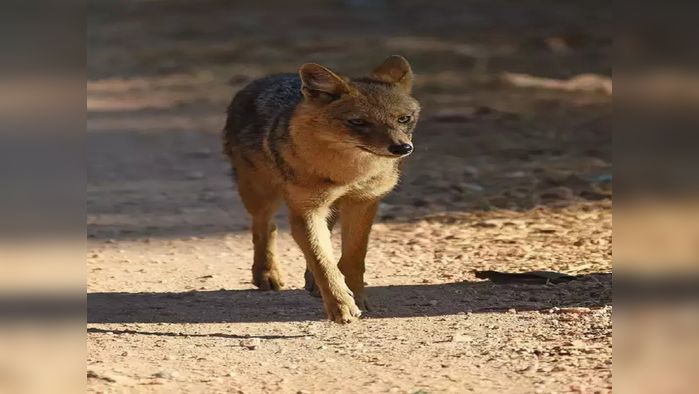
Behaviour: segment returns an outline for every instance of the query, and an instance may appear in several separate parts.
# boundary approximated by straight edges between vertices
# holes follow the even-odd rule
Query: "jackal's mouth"
[[[371,150],[370,150],[367,148],[360,146],[358,146],[358,148],[364,151],[369,153],[376,154],[376,153]]]
[[[358,148],[364,151],[372,154],[378,156],[390,158],[398,158],[401,156],[395,156],[395,155],[376,153],[378,152],[369,149],[362,146],[358,146]]]
[[[409,155],[410,154],[399,154],[383,153],[379,153],[375,151],[365,147],[361,146],[356,146],[360,149],[364,151],[372,154],[376,156],[388,158],[393,159],[398,159],[403,158]]]

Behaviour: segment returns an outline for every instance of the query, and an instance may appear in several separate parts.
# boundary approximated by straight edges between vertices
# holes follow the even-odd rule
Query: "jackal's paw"
[[[267,291],[272,290],[276,291],[281,290],[284,286],[284,282],[280,271],[276,269],[266,270],[258,270],[253,267],[253,284],[261,290]]]
[[[359,292],[355,291],[354,294],[354,298],[356,303],[359,308],[363,311],[371,312],[373,308],[370,303],[367,295],[363,292]]]
[[[315,281],[314,277],[311,271],[307,269],[304,275],[305,280],[305,284],[304,288],[309,292],[312,297],[321,298],[321,294],[320,289],[317,285]]]
[[[324,305],[329,319],[340,324],[346,324],[354,321],[361,316],[361,311],[357,306],[353,298],[348,295],[347,296],[334,298],[326,297],[330,299],[324,299]]]

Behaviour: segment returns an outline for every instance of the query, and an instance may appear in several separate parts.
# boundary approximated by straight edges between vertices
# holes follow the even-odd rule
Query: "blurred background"
[[[388,220],[400,220],[447,211],[506,209],[521,211],[541,205],[563,206],[579,202],[608,206],[611,184],[611,94],[612,44],[611,7],[608,3],[453,1],[283,1],[170,1],[88,2],[88,193],[89,235],[98,238],[133,237],[149,235],[188,235],[237,230],[230,215],[237,215],[239,205],[223,176],[226,169],[220,162],[219,136],[225,109],[233,94],[253,79],[271,73],[296,71],[304,62],[318,62],[351,77],[368,73],[388,55],[398,53],[409,59],[417,75],[415,93],[423,106],[423,121],[416,142],[417,151],[398,192],[388,199],[381,214]],[[125,192],[114,193],[114,188],[139,181],[140,202]],[[189,180],[186,188],[164,191],[166,181]],[[203,204],[224,209],[226,216],[217,211],[196,211]],[[106,214],[121,214],[118,222]]]

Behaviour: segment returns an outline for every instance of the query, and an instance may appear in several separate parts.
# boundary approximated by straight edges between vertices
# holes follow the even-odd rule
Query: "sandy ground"
[[[604,176],[611,173],[611,98],[607,94],[520,89],[492,82],[496,71],[539,72],[543,76],[571,76],[580,71],[606,71],[605,57],[587,48],[562,55],[546,47],[528,46],[531,41],[546,43],[553,32],[527,28],[528,35],[510,34],[495,10],[481,3],[472,4],[474,32],[460,36],[455,21],[434,25],[435,10],[422,20],[418,1],[406,12],[419,20],[411,25],[421,36],[409,38],[400,22],[380,39],[366,38],[376,21],[347,13],[364,24],[339,23],[336,33],[322,37],[298,31],[292,36],[262,34],[267,21],[278,16],[248,4],[238,13],[221,13],[210,0],[193,6],[180,1],[90,4],[88,16],[87,221],[87,392],[92,393],[511,393],[610,393],[612,382],[612,231],[611,186]],[[365,70],[393,51],[416,61],[416,94],[425,110],[401,186],[385,200],[373,231],[367,264],[368,293],[376,309],[355,324],[340,326],[325,321],[321,303],[302,290],[304,261],[287,230],[283,211],[278,214],[279,248],[288,288],[280,292],[258,292],[250,285],[252,252],[247,218],[230,178],[219,140],[227,100],[249,80],[268,72],[292,70],[305,61],[320,61],[349,73]],[[475,278],[473,271],[487,269],[509,271],[554,270],[581,276],[565,284],[495,284]],[[462,54],[495,26],[510,44],[478,49],[495,53],[484,74],[473,73],[474,59]],[[562,6],[559,17],[567,12],[599,35],[598,20]],[[344,15],[331,7],[319,8],[305,16],[332,22]],[[547,18],[547,13],[523,12],[521,18]],[[224,45],[226,31],[238,39]],[[371,44],[371,57],[360,43]]]

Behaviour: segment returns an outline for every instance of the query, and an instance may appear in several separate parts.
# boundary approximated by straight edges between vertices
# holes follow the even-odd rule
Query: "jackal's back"
[[[263,153],[264,140],[273,134],[277,137],[288,135],[288,125],[294,109],[303,98],[301,91],[301,80],[298,74],[286,73],[267,76],[252,82],[236,94],[227,110],[227,119],[224,131],[224,149],[226,154],[230,156],[236,151],[243,155],[259,153]]]

